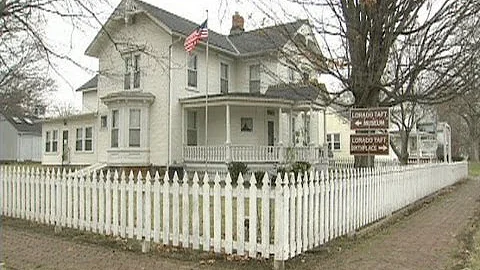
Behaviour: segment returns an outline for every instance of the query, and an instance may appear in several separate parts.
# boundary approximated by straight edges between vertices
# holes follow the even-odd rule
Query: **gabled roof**
[[[137,0],[138,7],[146,11],[158,20],[167,26],[172,31],[178,34],[186,36],[190,35],[199,25],[198,24],[167,11],[142,1]],[[235,49],[227,39],[226,36],[220,34],[213,31],[209,29],[209,43],[214,46],[221,48],[229,52],[234,53],[236,52]]]
[[[89,89],[97,88],[98,82],[98,74],[92,78],[77,89],[75,90],[77,91],[81,91]]]
[[[268,27],[257,29],[252,31],[244,32],[232,35],[223,35],[209,29],[209,44],[214,47],[234,56],[242,56],[280,49],[290,40],[301,26],[308,23],[306,20],[298,20],[294,22]],[[137,11],[141,12],[144,11],[166,27],[172,33],[182,37],[186,37],[192,33],[199,25],[199,24],[186,19],[160,8],[140,0],[135,0]],[[88,47],[86,53],[89,53],[100,34],[104,30],[100,30],[96,37]],[[120,5],[124,4],[123,0],[114,12],[119,10]]]
[[[305,20],[298,20],[293,22],[279,25],[262,28],[238,34],[228,36],[240,54],[248,54],[259,53],[268,51],[281,49],[289,40],[292,40],[295,34],[301,26],[309,22]]]
[[[6,113],[2,113],[3,117],[19,132],[21,132],[36,133],[41,134],[41,124],[37,121],[40,119],[35,116],[29,115],[10,114]]]

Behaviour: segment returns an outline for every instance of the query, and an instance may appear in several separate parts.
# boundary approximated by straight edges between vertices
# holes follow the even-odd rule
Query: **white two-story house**
[[[83,114],[62,118],[55,118],[43,122],[43,164],[59,164],[84,165],[105,164],[109,166],[170,166],[175,164],[190,169],[209,167],[225,167],[229,162],[240,161],[256,167],[294,161],[306,161],[312,164],[321,163],[325,154],[326,137],[324,125],[324,107],[321,103],[320,87],[307,83],[308,76],[316,76],[318,71],[306,65],[289,66],[282,58],[295,47],[293,39],[313,47],[317,46],[309,23],[305,20],[244,32],[244,19],[237,13],[233,16],[231,33],[227,36],[209,30],[207,62],[207,42],[201,42],[191,54],[187,53],[183,45],[186,37],[195,30],[198,24],[141,1],[126,0],[121,2],[86,50],[86,55],[97,58],[99,62],[98,75],[78,89],[83,95]]]

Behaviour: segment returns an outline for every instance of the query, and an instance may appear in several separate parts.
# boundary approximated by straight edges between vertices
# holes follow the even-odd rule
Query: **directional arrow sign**
[[[389,129],[389,108],[382,108],[359,108],[351,109],[351,130],[368,130],[385,129]]]
[[[350,155],[389,155],[389,138],[388,134],[350,134]]]

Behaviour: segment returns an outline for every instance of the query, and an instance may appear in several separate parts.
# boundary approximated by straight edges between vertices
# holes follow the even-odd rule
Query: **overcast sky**
[[[85,27],[81,30],[75,29],[67,22],[53,18],[49,20],[46,31],[47,38],[51,44],[55,44],[56,49],[69,56],[81,65],[87,69],[78,67],[73,64],[66,61],[56,61],[56,68],[61,75],[51,71],[58,84],[58,94],[52,97],[52,101],[58,103],[73,102],[79,109],[81,106],[81,95],[75,92],[74,90],[90,79],[94,75],[98,68],[98,60],[84,55],[85,50],[96,35],[100,26],[95,24],[95,28]],[[207,16],[206,10],[208,9],[209,24],[209,28],[214,31],[226,34],[229,32],[231,25],[231,16],[235,11],[239,11],[245,18],[245,27],[248,29],[257,28],[259,19],[251,18],[253,8],[248,6],[248,4],[237,1],[229,1],[228,6],[224,6],[226,1],[218,0],[204,0],[200,1],[190,0],[178,1],[180,0],[146,0],[144,1],[200,24]],[[113,10],[120,2],[120,0],[110,0],[110,5],[105,6],[105,9],[100,11],[100,18],[105,21]],[[257,12],[253,17],[261,16],[261,12]],[[250,9],[250,13],[245,11]]]

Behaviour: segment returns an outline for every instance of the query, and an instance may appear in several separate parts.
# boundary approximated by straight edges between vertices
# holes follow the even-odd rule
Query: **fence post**
[[[257,254],[257,189],[256,185],[257,181],[254,174],[251,174],[250,180],[249,195],[249,225],[248,223],[249,229],[249,257],[256,258]]]
[[[144,199],[142,203],[144,204],[144,230],[141,230],[144,237],[142,243],[142,252],[145,253],[149,252],[151,247],[151,178],[150,173],[151,172],[147,171],[145,179],[144,192]]]
[[[195,172],[194,175],[193,179],[192,192],[192,245],[193,249],[199,249],[200,222],[199,213],[199,180],[197,172]]]
[[[210,230],[210,189],[209,178],[207,172],[205,171],[202,183],[203,195],[202,201],[203,219],[203,243],[202,243],[204,252],[205,251],[210,251],[210,235],[211,237]]]
[[[189,237],[190,233],[189,229],[190,219],[190,206],[189,193],[190,187],[188,181],[189,179],[187,173],[184,173],[183,177],[182,190],[182,206],[183,204],[182,213],[182,235],[183,233],[182,242],[182,247],[187,248],[189,247]]]
[[[240,173],[237,180],[237,185],[236,189],[237,193],[237,254],[243,257],[244,253],[245,247],[245,212],[244,185],[244,181],[242,173]]]
[[[284,213],[284,189],[282,186],[283,182],[281,178],[280,173],[278,173],[276,178],[275,185],[275,199],[274,212],[275,218],[274,229],[275,227],[274,236],[275,253],[274,256],[274,269],[281,270],[285,269],[284,258],[283,254],[284,248],[284,231],[285,220]]]
[[[232,254],[233,244],[233,232],[232,234],[233,228],[232,229],[233,224],[233,213],[232,200],[233,202],[232,195],[232,184],[231,186],[232,181],[229,173],[227,176],[225,182],[225,229],[224,227],[225,235],[225,253],[228,254]]]

